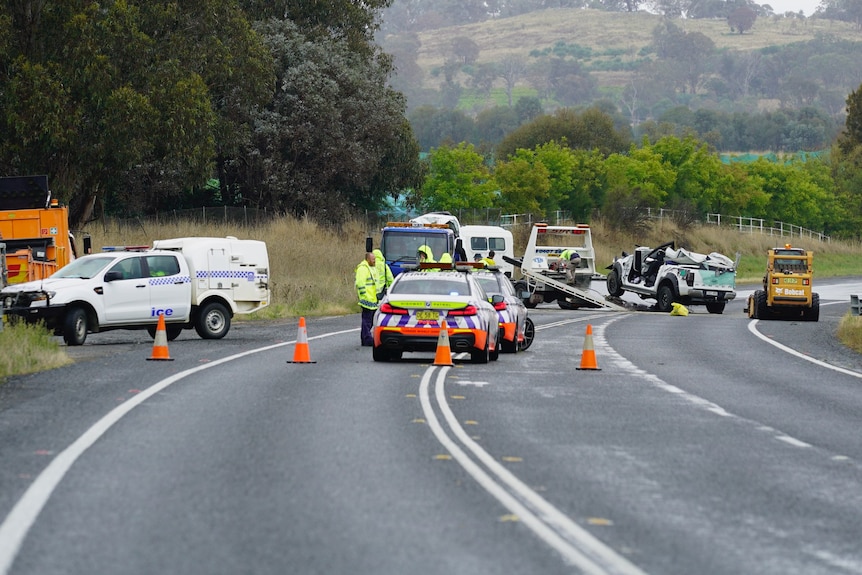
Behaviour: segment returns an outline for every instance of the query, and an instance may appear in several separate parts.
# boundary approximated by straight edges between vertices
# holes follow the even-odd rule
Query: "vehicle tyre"
[[[715,302],[710,302],[706,303],[706,307],[708,312],[712,314],[722,314],[726,306],[726,302],[722,301]]]
[[[230,315],[227,308],[223,304],[216,302],[212,302],[203,306],[200,310],[195,324],[195,328],[199,336],[204,339],[222,339],[228,332],[230,327],[231,321]]]
[[[575,310],[579,309],[580,305],[576,304],[570,302],[565,299],[557,299],[558,306],[562,309],[567,310]]]
[[[471,351],[471,362],[478,364],[487,364],[490,358],[489,345],[490,337],[488,337],[483,350],[477,350]]]
[[[753,296],[754,300],[753,304],[754,306],[754,314],[752,317],[755,319],[766,319],[768,314],[766,292],[763,290],[756,290]]]
[[[73,307],[68,310],[64,319],[63,338],[65,343],[69,346],[79,346],[84,344],[88,333],[87,316],[85,310],[79,307]]]
[[[528,285],[524,280],[520,280],[515,283],[516,292],[520,295],[520,293],[525,291],[529,291]],[[531,302],[531,298],[526,298],[522,300],[527,308],[532,309],[536,307],[537,303]]]
[[[372,357],[375,362],[384,362],[390,360],[390,356],[389,352],[381,347],[374,346],[372,352]]]
[[[173,341],[179,336],[183,329],[181,326],[167,325],[166,328],[166,337],[168,341]],[[148,333],[153,340],[156,335],[157,327],[155,326],[151,326],[146,329]]]
[[[670,312],[672,309],[672,305],[674,301],[674,291],[672,287],[666,283],[659,287],[656,298],[657,302],[656,307],[659,312]]]
[[[521,351],[524,351],[528,349],[532,343],[535,335],[535,327],[533,322],[531,318],[527,317],[526,319],[524,331],[524,339],[520,347]]]
[[[608,274],[607,279],[607,288],[609,295],[616,297],[620,297],[624,292],[621,281],[619,269],[614,267]]]
[[[819,315],[820,299],[818,293],[812,293],[812,305],[811,309],[807,311],[806,316],[806,320],[815,322],[819,321]]]
[[[516,353],[518,350],[518,345],[517,341],[508,341],[503,338],[504,330],[500,328],[500,332],[498,338],[500,342],[502,352],[507,353]]]
[[[501,350],[501,344],[502,340],[498,338],[498,339],[493,350],[489,352],[489,359],[492,361],[497,361]]]

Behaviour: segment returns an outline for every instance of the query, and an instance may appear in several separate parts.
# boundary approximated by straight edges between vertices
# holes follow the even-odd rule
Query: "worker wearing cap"
[[[391,269],[388,265],[382,252],[380,249],[376,249],[372,252],[375,258],[375,275],[377,295],[378,302],[388,290],[394,280],[394,278]]]
[[[361,310],[361,346],[373,346],[373,341],[372,327],[374,314],[378,307],[377,290],[377,283],[375,275],[375,268],[376,260],[373,252],[366,252],[365,257],[357,266],[355,272],[355,285]]]

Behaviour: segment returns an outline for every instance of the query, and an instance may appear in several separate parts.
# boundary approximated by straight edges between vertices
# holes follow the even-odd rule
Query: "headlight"
[[[56,292],[46,291],[40,292],[35,292],[31,301],[34,302],[45,301],[53,298]]]

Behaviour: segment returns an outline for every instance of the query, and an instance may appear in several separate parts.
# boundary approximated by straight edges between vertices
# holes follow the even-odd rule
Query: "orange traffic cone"
[[[165,320],[163,314],[159,314],[158,322],[154,339],[154,343],[151,357],[146,360],[172,361],[173,359],[169,357]]]
[[[306,325],[304,317],[301,317],[299,321],[298,333],[295,348],[293,360],[286,363],[317,363],[310,360],[309,347],[308,348]]]
[[[439,333],[437,346],[433,365],[442,366],[454,366],[452,359],[450,345],[448,335],[448,327],[445,320],[443,320]]]
[[[579,370],[600,370],[597,365],[593,342],[592,331],[592,327],[589,323],[586,329],[586,333],[584,343],[584,347],[580,367],[576,368]]]

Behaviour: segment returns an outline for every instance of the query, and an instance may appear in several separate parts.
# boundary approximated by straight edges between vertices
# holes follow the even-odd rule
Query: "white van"
[[[501,227],[495,226],[473,225],[465,225],[460,227],[460,237],[462,241],[462,246],[466,252],[468,261],[473,261],[474,255],[479,254],[483,257],[487,257],[490,250],[495,252],[494,260],[498,266],[507,276],[512,277],[514,266],[503,259],[504,255],[514,259],[513,237],[511,232]]]

